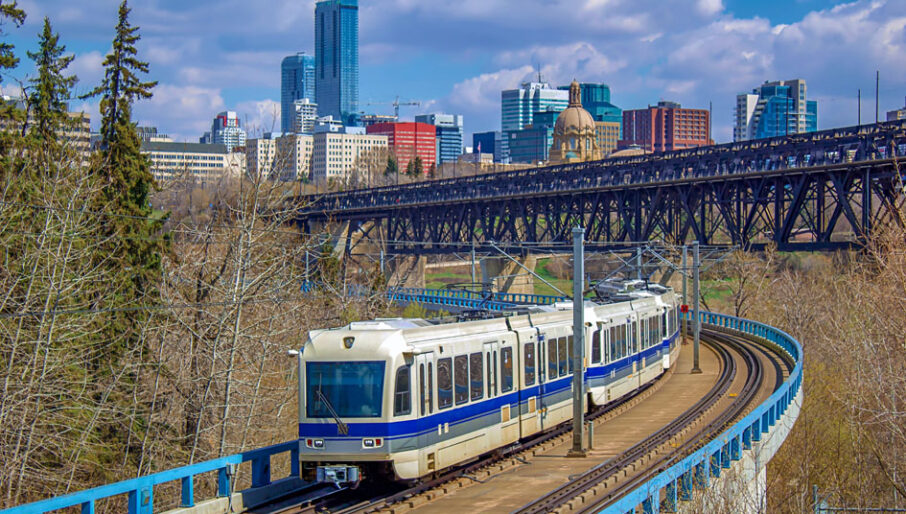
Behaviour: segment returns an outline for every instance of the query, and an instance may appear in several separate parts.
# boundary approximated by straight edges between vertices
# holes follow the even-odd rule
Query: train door
[[[495,398],[500,395],[498,380],[498,369],[499,347],[499,343],[495,341],[483,344],[483,351],[485,355],[486,383],[488,399]]]
[[[422,475],[437,471],[435,446],[439,439],[442,429],[435,420],[434,415],[436,409],[435,390],[436,373],[433,352],[418,354],[415,358],[415,367],[418,378],[419,391],[417,408],[418,422],[419,467]]]
[[[539,419],[538,369],[539,365],[537,344],[534,337],[530,337],[527,333],[518,334],[522,343],[517,347],[521,348],[519,355],[521,364],[517,370],[518,382],[522,384],[519,397],[520,413],[520,437],[525,437],[540,430]]]

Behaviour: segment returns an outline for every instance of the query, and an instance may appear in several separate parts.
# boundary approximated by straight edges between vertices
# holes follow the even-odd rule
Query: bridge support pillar
[[[534,255],[518,258],[520,266],[508,258],[487,258],[480,261],[482,277],[482,283],[493,283],[496,291],[515,294],[534,294],[534,276],[525,269],[534,271],[537,264],[537,259]]]
[[[396,255],[389,263],[388,284],[392,287],[421,288],[425,288],[426,281],[425,279],[427,258],[423,256],[410,256]]]

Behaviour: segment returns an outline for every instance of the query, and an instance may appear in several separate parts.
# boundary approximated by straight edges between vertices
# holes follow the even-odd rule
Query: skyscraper
[[[231,152],[236,147],[244,147],[246,142],[246,132],[240,127],[240,120],[237,113],[233,111],[225,111],[218,114],[213,121],[211,133],[211,143],[216,144],[221,144],[226,146],[227,152]]]
[[[281,131],[285,133],[293,131],[295,112],[293,105],[294,101],[304,98],[309,98],[313,104],[315,100],[315,57],[301,53],[284,57],[281,66]]]
[[[737,94],[736,121],[734,132],[734,141],[741,141],[817,131],[817,102],[808,100],[805,80],[796,79],[784,81],[768,82],[753,90],[751,94]]]
[[[332,116],[337,120],[347,121],[358,112],[358,82],[359,74],[358,51],[358,0],[321,0],[316,3],[315,14],[315,52],[316,70],[315,77],[316,89],[315,94],[320,116]]]
[[[463,115],[437,114],[415,115],[415,121],[428,124],[435,126],[437,143],[437,164],[457,162],[462,154],[463,140]]]
[[[519,130],[533,124],[533,117],[535,113],[550,111],[559,113],[567,107],[569,99],[569,92],[553,88],[547,83],[536,82],[522,83],[521,89],[505,90],[501,92],[501,131]]]

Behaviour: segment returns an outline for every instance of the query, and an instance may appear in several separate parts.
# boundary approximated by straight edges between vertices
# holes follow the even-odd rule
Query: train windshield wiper
[[[338,431],[340,435],[348,435],[349,431],[348,426],[339,418],[338,414],[330,402],[326,395],[324,395],[319,387],[315,392],[317,398],[322,401],[338,427]]]

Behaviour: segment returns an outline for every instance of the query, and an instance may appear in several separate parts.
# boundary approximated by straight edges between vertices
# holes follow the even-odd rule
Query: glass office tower
[[[358,0],[321,0],[316,3],[315,14],[315,22],[316,102],[321,116],[331,116],[346,123],[355,118],[358,110],[358,81],[359,75],[358,52]]]
[[[315,57],[301,53],[284,57],[281,66],[281,132],[286,133],[293,132],[294,123],[296,115],[293,102],[307,97],[313,104],[315,100]]]

